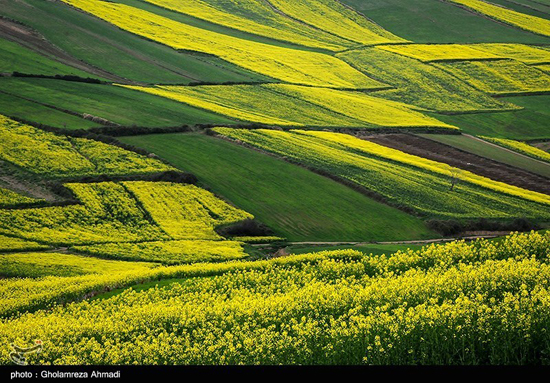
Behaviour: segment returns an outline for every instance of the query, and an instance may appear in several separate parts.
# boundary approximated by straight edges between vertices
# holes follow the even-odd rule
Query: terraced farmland
[[[550,3],[546,0],[19,0],[0,2],[0,346],[0,361],[13,376],[26,371],[26,365],[93,365],[94,373],[117,374],[102,365],[115,365],[123,374],[169,378],[162,369],[135,369],[125,365],[299,364],[428,365],[548,364],[549,347],[550,161]],[[77,370],[65,366],[40,366],[41,372],[70,376]]]

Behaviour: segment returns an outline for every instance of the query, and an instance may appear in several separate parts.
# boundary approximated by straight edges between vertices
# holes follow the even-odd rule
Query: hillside
[[[228,364],[548,364],[548,271],[550,212],[550,7],[546,1],[474,0],[0,0],[0,340],[5,344],[30,345],[43,338],[42,350],[15,360],[9,349],[0,348],[0,364]]]

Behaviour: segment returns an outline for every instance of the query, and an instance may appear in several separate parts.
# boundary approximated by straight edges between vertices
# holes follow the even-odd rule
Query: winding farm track
[[[401,134],[358,135],[357,137],[370,141],[414,155],[445,163],[452,166],[498,181],[541,193],[550,194],[550,179],[540,175],[483,157],[422,137],[410,134]]]

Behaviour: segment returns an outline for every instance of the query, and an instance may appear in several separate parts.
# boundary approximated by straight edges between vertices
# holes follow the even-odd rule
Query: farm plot
[[[486,140],[497,144],[506,148],[511,149],[518,152],[539,160],[550,162],[550,153],[537,148],[526,143],[514,140],[507,139],[486,137],[481,137]]]
[[[243,249],[241,242],[233,241],[184,240],[178,240],[174,241],[159,241],[135,243],[114,243],[85,246],[73,246],[72,250],[97,257],[102,258],[130,261],[137,261],[156,262],[169,265],[194,263],[201,262],[217,262],[241,259],[248,256]]]
[[[12,206],[29,205],[35,204],[41,200],[25,196],[8,189],[0,187],[0,207]]]
[[[550,164],[545,165],[533,160],[521,161],[521,157],[487,144],[472,137],[466,137],[459,135],[439,135],[429,134],[421,136],[410,134],[365,135],[358,136],[364,139],[414,155],[435,161],[445,163],[451,166],[463,169],[488,178],[508,184],[550,195]],[[474,154],[471,150],[463,150],[451,145],[447,145],[436,140],[433,136],[451,141],[465,142],[466,149],[472,149],[466,144],[471,142],[480,144],[483,149]],[[506,159],[514,164],[512,166],[490,159],[491,148],[495,152],[499,152]],[[521,169],[515,167],[514,165],[523,165],[524,163],[528,165]],[[539,169],[542,176],[533,174]],[[520,157],[516,162],[513,157]]]
[[[243,146],[203,134],[194,133],[176,134],[166,134],[123,137],[123,142],[153,151],[182,170],[191,172],[218,195],[222,195],[237,206],[253,214],[256,219],[270,227],[276,235],[292,241],[382,241],[435,238],[437,234],[427,229],[421,220],[370,198],[353,189],[296,165]]]
[[[0,234],[0,252],[25,251],[32,251],[46,249],[50,247],[36,242],[29,241],[19,238],[4,235]]]
[[[158,182],[137,182],[124,182],[123,184],[138,200],[150,215],[153,221],[174,239],[220,239],[221,237],[214,232],[214,226],[225,225],[254,217],[252,215],[231,206],[216,197],[210,192],[192,185],[188,185]]]
[[[535,364],[542,363],[548,351],[545,329],[550,325],[549,305],[550,271],[547,254],[550,247],[548,235],[530,234],[513,234],[497,243],[479,241],[469,244],[461,241],[442,246],[384,256],[365,256],[360,252],[349,250],[299,255],[264,261],[208,265],[178,266],[141,272],[143,280],[158,275],[180,279],[159,288],[155,282],[92,302],[80,302],[4,319],[0,337],[6,341],[28,344],[35,339],[49,339],[49,344],[42,352],[28,355],[31,364],[239,364],[456,364]],[[7,287],[16,295],[27,285],[27,294],[17,301],[20,310],[38,308],[37,298],[42,290],[42,303],[76,297],[104,286],[111,279],[111,286],[127,285],[141,273],[96,276],[95,285],[87,279],[86,288],[80,286],[86,277],[52,278],[36,281],[8,281],[0,290],[1,308],[4,315],[17,307],[4,295]],[[8,348],[0,349],[0,363],[10,363]],[[56,287],[64,279],[65,285],[45,291],[45,286]],[[506,342],[486,340],[500,339],[506,333]],[[76,347],[72,347],[76,339],[82,339]]]
[[[550,76],[544,72],[519,62],[511,60],[500,60],[496,61],[465,61],[441,63],[435,64],[439,67],[446,70],[464,81],[474,87],[489,94],[496,95],[507,95],[537,93],[543,93],[550,92]]]
[[[550,20],[534,16],[519,12],[481,0],[450,0],[454,3],[462,5],[487,16],[495,19],[538,34],[546,36],[550,36]]]
[[[121,130],[125,127],[137,126],[158,127],[171,127],[204,123],[215,123],[226,124],[235,122],[214,114],[146,93],[133,91],[122,87],[102,84],[91,84],[76,82],[47,79],[30,79],[7,78],[0,80],[0,90],[10,95],[30,100],[68,113],[62,127],[72,129],[72,121],[79,117],[97,120],[99,125],[121,125]],[[28,114],[19,114],[24,120],[35,121],[32,108]],[[75,128],[83,126],[80,122]]]
[[[366,18],[352,9],[343,5],[339,1],[321,0],[270,0],[271,5],[272,4],[285,14],[295,19],[303,22],[316,28],[361,44],[375,44],[379,43],[405,41],[399,37],[394,35]]]
[[[424,127],[455,128],[431,117],[425,116],[405,104],[357,92],[283,84],[269,84],[265,85],[231,85],[183,87],[165,86],[152,88],[142,87],[132,87],[132,88],[166,97],[233,118],[270,125],[294,126],[383,127]]]
[[[541,48],[537,46],[533,46],[522,44],[485,43],[481,44],[412,44],[384,45],[378,46],[375,48],[395,53],[425,62],[442,61],[458,61],[508,59],[516,60],[530,65],[535,64],[541,64],[550,62],[550,51]]]
[[[65,177],[104,174],[139,174],[160,172],[174,169],[156,159],[146,157],[130,151],[100,142],[82,138],[71,138],[44,131],[12,120],[0,115],[0,139],[2,143],[0,147],[0,159],[7,161],[27,171],[49,177]]]
[[[357,43],[337,36],[312,27],[286,16],[266,2],[261,2],[250,0],[227,1],[219,0],[146,0],[147,2],[204,20],[243,31],[300,45],[336,51],[341,50]]]
[[[92,274],[116,274],[121,272],[146,270],[155,266],[155,264],[139,262],[129,262],[100,259],[69,254],[49,252],[47,253],[24,253],[0,254],[0,276],[10,278],[39,278],[49,276],[65,277]]]
[[[363,89],[377,87],[381,85],[335,57],[320,53],[303,51],[254,42],[210,31],[174,21],[133,7],[95,0],[64,0],[65,2],[92,14],[130,32],[167,45],[176,49],[196,51],[214,55],[242,67],[276,79],[292,83],[340,88],[356,88]]]
[[[469,219],[478,217],[507,218],[521,216],[546,219],[549,215],[548,207],[550,200],[548,195],[530,191],[488,179],[466,171],[457,169],[441,163],[414,156],[344,134],[310,131],[299,131],[285,132],[269,130],[240,130],[225,128],[215,128],[216,132],[231,138],[240,140],[301,163],[309,167],[331,173],[339,177],[353,182],[379,194],[391,203],[410,208],[426,216],[465,218]]]
[[[548,128],[548,118],[550,118],[550,110],[548,107],[550,100],[550,95],[530,95],[527,97],[523,96],[505,97],[501,100],[517,105],[523,109],[509,112],[468,114],[458,115],[449,115],[435,114],[434,117],[447,123],[458,127],[464,132],[475,135],[479,135],[520,140],[538,140],[550,138],[550,132]]]
[[[17,34],[14,29],[8,29],[7,33],[21,43],[30,44],[35,51],[50,55],[70,65],[77,65],[87,71],[100,73],[112,80],[121,82],[170,83],[179,84],[200,81],[217,82],[238,81],[266,81],[265,77],[251,72],[213,56],[179,51],[153,41],[141,38],[118,28],[104,21],[79,11],[60,1],[21,0],[3,4],[2,12],[5,16],[18,22],[19,28],[24,25],[39,33],[38,38],[29,40],[29,33]]]
[[[442,112],[464,112],[514,110],[518,108],[510,104],[496,100],[466,84],[450,74],[440,69],[428,64],[390,52],[375,48],[367,48],[336,54],[341,58],[367,74],[396,88],[397,89],[376,92],[375,95],[417,106],[425,109]]]

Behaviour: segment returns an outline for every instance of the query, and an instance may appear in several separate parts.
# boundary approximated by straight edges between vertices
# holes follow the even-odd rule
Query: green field
[[[464,135],[445,135],[432,134],[428,135],[422,135],[423,137],[437,141],[471,153],[532,172],[550,178],[550,164],[546,164],[518,153],[515,153],[496,145]]]
[[[80,114],[86,113],[103,118],[123,126],[130,126],[134,125],[151,127],[174,126],[202,123],[224,124],[235,122],[224,117],[164,98],[116,86],[33,78],[31,79],[5,78],[0,80],[0,91],[33,100],[46,105],[52,105],[58,108]],[[66,120],[62,120],[63,116],[58,114],[59,120],[56,125],[66,125],[67,129],[86,127],[86,122],[75,126],[71,124],[75,117],[69,115]],[[41,123],[47,123],[35,117],[32,108],[28,113],[18,112],[21,118]]]
[[[385,28],[401,37],[420,43],[466,43],[489,42],[542,43],[550,43],[550,39],[497,22],[473,13],[444,1],[432,0],[341,0],[345,4],[352,6]]]
[[[49,41],[78,59],[117,75],[131,80],[150,83],[187,83],[195,81],[213,81],[217,82],[234,81],[256,81],[265,78],[209,55],[180,52],[163,45],[152,42],[123,31],[108,23],[80,12],[57,1],[23,0],[2,3],[2,14],[28,26],[44,35]]]
[[[348,241],[391,240],[432,237],[436,235],[428,231],[420,220],[371,199],[336,182],[313,173],[300,167],[223,140],[198,134],[167,134],[129,137],[122,138],[123,142],[144,148],[169,161],[180,169],[194,173],[204,184],[239,207],[251,213],[260,221],[272,228],[276,234],[292,241]]]
[[[505,97],[501,99],[524,108],[523,110],[508,112],[453,115],[447,115],[431,114],[440,120],[458,127],[467,133],[475,135],[483,135],[492,137],[522,140],[529,140],[546,139],[550,138],[549,120],[550,116],[550,110],[548,106],[550,103],[550,95],[541,95],[537,96],[525,96]]]

